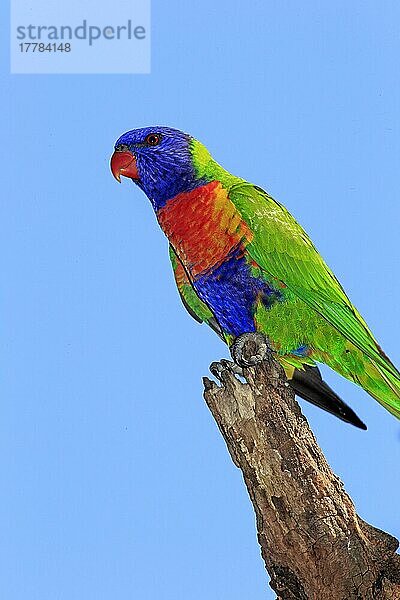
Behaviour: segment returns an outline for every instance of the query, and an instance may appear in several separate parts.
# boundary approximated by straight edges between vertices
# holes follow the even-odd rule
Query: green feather
[[[279,341],[280,353],[289,352],[302,343],[308,344],[312,349],[312,359],[325,363],[347,378],[360,385],[392,413],[400,418],[400,373],[380,348],[362,317],[352,304],[335,276],[325,263],[306,233],[287,210],[261,189],[248,183],[240,183],[230,187],[229,197],[253,233],[253,238],[246,248],[246,252],[260,267],[267,281],[280,280],[286,287],[284,291],[286,301],[275,305],[268,311],[259,306],[255,316],[260,328],[272,339]]]
[[[287,210],[261,189],[250,184],[238,184],[230,189],[229,196],[255,236],[247,248],[247,252],[269,276],[280,280],[298,297],[319,314],[371,359],[395,377],[400,377],[399,372],[381,350],[361,316],[348,298],[339,282],[326,264],[306,233]]]

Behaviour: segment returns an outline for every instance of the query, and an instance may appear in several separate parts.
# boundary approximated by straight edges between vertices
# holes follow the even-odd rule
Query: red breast
[[[219,181],[213,181],[188,192],[182,193],[167,202],[165,206],[158,211],[157,217],[161,227],[173,246],[179,257],[194,278],[195,277],[220,264],[237,248],[242,244],[244,248],[252,238],[252,233],[229,198],[228,193]]]

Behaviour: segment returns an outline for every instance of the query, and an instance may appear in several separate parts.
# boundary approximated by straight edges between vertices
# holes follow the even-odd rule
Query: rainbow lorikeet
[[[290,213],[261,188],[229,173],[213,159],[204,145],[186,133],[168,127],[151,127],[129,131],[117,140],[111,162],[111,170],[119,182],[121,175],[132,179],[147,195],[154,209],[158,222],[169,241],[170,256],[177,286],[184,305],[196,321],[208,323],[230,347],[243,334],[255,332],[265,335],[296,393],[344,420],[364,429],[365,425],[322,379],[316,363],[324,363],[346,378],[360,386],[395,416],[400,418],[400,373],[378,345],[364,320],[350,301],[341,285],[324,261],[308,236]]]

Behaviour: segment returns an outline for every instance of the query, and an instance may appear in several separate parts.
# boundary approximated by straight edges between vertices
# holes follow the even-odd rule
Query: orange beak
[[[132,152],[126,151],[115,151],[111,158],[110,165],[111,171],[116,180],[119,182],[121,181],[121,175],[130,178],[135,179],[139,179],[136,161],[135,157]]]

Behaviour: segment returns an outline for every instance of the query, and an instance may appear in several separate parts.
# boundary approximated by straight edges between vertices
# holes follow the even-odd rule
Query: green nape
[[[222,186],[227,189],[232,186],[239,183],[244,182],[244,180],[231,174],[215,161],[207,149],[202,143],[195,139],[191,139],[190,148],[196,178],[211,181],[217,180],[221,182]]]

